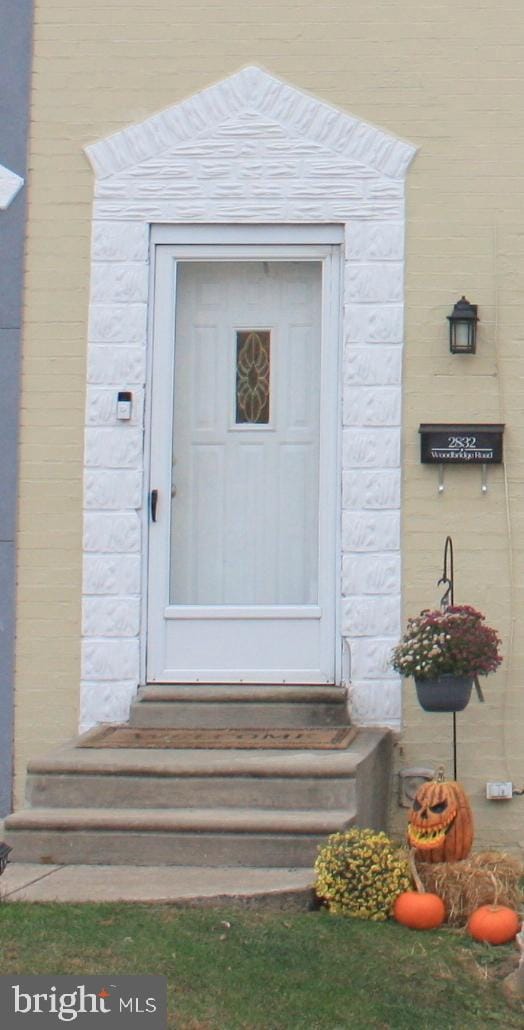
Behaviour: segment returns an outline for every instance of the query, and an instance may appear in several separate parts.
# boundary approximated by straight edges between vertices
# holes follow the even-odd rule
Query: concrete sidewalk
[[[87,902],[135,902],[209,906],[217,905],[248,906],[287,910],[309,910],[313,903],[313,873],[311,869],[208,867],[183,866],[51,865],[15,863],[8,865],[0,880],[0,900],[7,901],[82,903]]]

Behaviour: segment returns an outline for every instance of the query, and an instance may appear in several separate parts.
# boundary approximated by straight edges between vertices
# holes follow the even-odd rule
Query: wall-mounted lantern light
[[[476,352],[476,331],[478,319],[477,312],[477,305],[470,304],[466,298],[464,296],[455,304],[452,314],[448,316],[450,337],[450,352],[463,354]]]

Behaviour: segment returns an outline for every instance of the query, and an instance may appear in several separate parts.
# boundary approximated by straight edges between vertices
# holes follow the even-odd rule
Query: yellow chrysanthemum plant
[[[324,846],[320,848],[315,864],[316,879],[315,892],[332,913],[383,922],[391,915],[396,898],[411,887],[407,853],[392,842],[384,832],[354,828],[331,835]]]

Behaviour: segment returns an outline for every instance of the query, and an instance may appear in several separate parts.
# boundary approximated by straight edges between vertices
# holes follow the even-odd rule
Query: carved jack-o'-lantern
[[[416,851],[416,857],[424,862],[460,861],[469,855],[473,839],[473,817],[467,797],[461,785],[454,781],[446,781],[439,779],[424,783],[417,791],[409,817],[408,834],[408,842]]]

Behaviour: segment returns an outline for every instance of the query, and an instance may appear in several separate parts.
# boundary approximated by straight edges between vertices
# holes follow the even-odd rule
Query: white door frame
[[[341,682],[340,591],[340,425],[341,281],[343,228],[339,226],[281,226],[159,226],[152,229],[151,275],[150,364],[145,447],[149,462],[148,489],[144,501],[144,511],[149,514],[149,491],[171,478],[172,424],[163,424],[161,433],[153,430],[153,398],[163,383],[172,384],[174,351],[160,350],[158,325],[154,322],[155,305],[159,302],[174,309],[172,296],[154,293],[169,290],[168,284],[157,280],[157,248],[169,246],[169,253],[173,260],[244,260],[321,261],[322,265],[321,415],[329,424],[321,429],[319,500],[319,537],[324,554],[319,567],[319,598],[328,611],[325,632],[329,636],[332,653],[332,672],[322,680],[318,675],[311,677],[310,682]],[[194,680],[180,669],[160,672],[151,664],[151,651],[158,657],[162,652],[163,617],[171,607],[173,617],[209,618],[211,611],[190,605],[185,612],[168,605],[169,577],[167,565],[161,556],[169,553],[169,520],[165,519],[153,528],[147,520],[144,552],[149,551],[149,532],[156,532],[162,541],[144,558],[144,616],[142,624],[144,665],[142,681]],[[251,670],[237,670],[237,680],[270,681],[266,671],[255,677]],[[232,608],[212,606],[212,618],[229,617]],[[148,601],[150,584],[155,581],[158,603]],[[204,669],[197,679],[220,681]],[[288,606],[278,614],[291,619],[295,613]],[[168,504],[167,497],[160,495],[159,504]],[[309,677],[301,675],[300,680],[307,683]],[[264,615],[260,607],[255,614]]]

